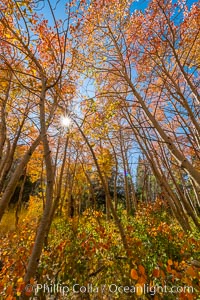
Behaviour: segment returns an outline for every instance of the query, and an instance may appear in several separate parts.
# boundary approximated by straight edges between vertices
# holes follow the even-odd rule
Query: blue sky
[[[132,11],[136,10],[135,9],[144,11],[144,9],[149,5],[147,4],[151,1],[147,0],[136,0],[136,1],[132,3],[131,8]],[[186,2],[189,7],[192,7],[190,6],[194,3],[196,3],[199,1],[197,0],[190,0],[186,1]],[[174,3],[178,1],[174,0],[173,3],[174,1]]]
[[[55,15],[56,19],[60,19],[64,20],[66,17],[65,8],[65,4],[69,1],[65,0],[57,1],[50,0],[51,3],[53,8],[55,7],[55,3],[57,2],[57,8],[55,12]],[[148,0],[134,0],[131,6],[131,12],[133,12],[135,10],[139,10],[144,11],[150,1]],[[44,17],[44,18],[49,20],[49,24],[53,25],[52,18],[48,4],[46,0],[44,0],[44,6],[42,10],[41,8],[41,13],[43,13]],[[190,8],[193,3],[197,3],[200,1],[196,0],[187,0],[186,2],[189,8]],[[173,0],[174,3],[178,2],[176,1],[178,0]]]

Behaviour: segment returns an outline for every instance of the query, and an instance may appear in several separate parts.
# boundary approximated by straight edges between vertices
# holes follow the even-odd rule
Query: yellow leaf
[[[136,295],[139,296],[141,296],[143,293],[143,286],[142,285],[137,283],[135,286]]]

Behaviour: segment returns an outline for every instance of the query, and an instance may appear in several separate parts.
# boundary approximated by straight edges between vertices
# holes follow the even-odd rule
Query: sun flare
[[[69,127],[71,124],[71,119],[67,116],[62,116],[60,120],[61,125],[64,127]]]

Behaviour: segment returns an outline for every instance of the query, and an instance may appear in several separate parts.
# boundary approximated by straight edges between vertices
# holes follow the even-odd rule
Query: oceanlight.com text
[[[135,294],[140,295],[145,294],[149,294],[153,295],[157,294],[170,294],[189,293],[193,294],[194,290],[192,286],[168,286],[166,285],[162,286],[156,285],[151,287],[149,284],[139,285],[139,284],[128,286],[124,285],[119,285],[114,283],[110,284],[102,284],[98,286],[91,284],[83,285],[76,283],[71,286],[60,283],[56,284],[52,283],[53,284],[38,284],[40,283],[32,285],[31,284],[27,284],[24,291],[31,292],[36,296],[41,293],[51,295],[59,294],[65,296],[71,294],[83,294],[87,293],[92,294]]]

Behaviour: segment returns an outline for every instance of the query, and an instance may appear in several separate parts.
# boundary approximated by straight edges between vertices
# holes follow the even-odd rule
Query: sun
[[[60,119],[61,126],[66,127],[70,127],[71,123],[71,119],[67,116],[62,116]]]

